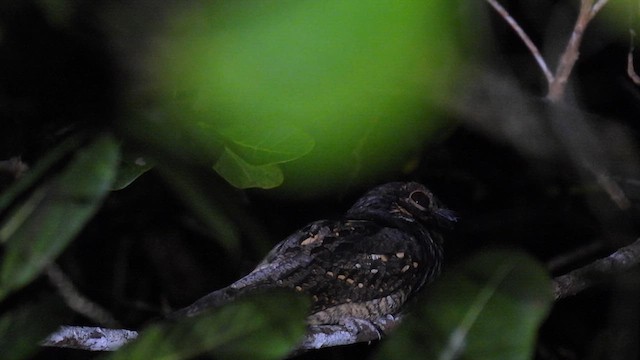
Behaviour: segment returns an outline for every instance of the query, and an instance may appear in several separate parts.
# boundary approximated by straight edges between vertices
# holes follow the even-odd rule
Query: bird
[[[374,188],[363,195],[338,220],[320,220],[311,222],[276,245],[250,273],[226,287],[208,294],[186,307],[172,313],[167,317],[174,319],[195,316],[209,309],[219,307],[243,297],[273,289],[286,289],[308,295],[311,299],[311,308],[306,320],[309,325],[345,324],[350,321],[364,322],[374,327],[381,318],[399,315],[408,300],[439,275],[443,261],[442,230],[451,228],[457,220],[456,214],[442,205],[432,192],[418,182],[391,182]]]

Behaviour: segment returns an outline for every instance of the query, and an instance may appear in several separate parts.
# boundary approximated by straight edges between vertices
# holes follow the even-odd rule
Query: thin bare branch
[[[554,81],[554,76],[548,67],[538,48],[529,37],[526,33],[502,6],[495,0],[486,0],[513,29],[518,35],[530,51],[546,78],[548,83],[550,84]]]
[[[640,85],[640,77],[637,73],[635,69],[634,62],[634,53],[635,47],[634,43],[635,37],[635,31],[632,29],[630,29],[630,45],[627,60],[627,73],[629,77],[636,85]]]
[[[595,177],[599,186],[603,189],[610,198],[620,209],[625,210],[629,209],[632,205],[631,201],[627,196],[618,183],[610,176],[608,172],[604,171],[597,172],[589,166],[589,170],[591,170]]]
[[[558,299],[574,295],[611,277],[612,275],[624,272],[640,264],[640,238],[633,243],[617,250],[616,252],[604,258],[595,261],[581,268],[572,271],[564,275],[554,278],[553,283],[553,290],[555,298]]]
[[[608,2],[608,0],[598,0],[595,5],[593,5],[591,12],[592,19]]]
[[[607,4],[608,0],[599,0],[594,4],[594,0],[581,0],[580,12],[567,46],[562,54],[554,75],[549,69],[538,49],[525,32],[503,7],[495,0],[486,0],[504,19],[515,31],[529,49],[545,76],[549,85],[549,90],[546,98],[552,102],[559,102],[564,96],[569,77],[579,56],[579,48],[586,28],[589,23],[602,8]]]
[[[46,269],[46,274],[53,286],[55,286],[62,298],[69,307],[80,314],[94,321],[99,324],[112,327],[118,327],[119,325],[115,319],[109,312],[80,293],[72,282],[56,264],[51,264]]]
[[[579,49],[586,27],[595,14],[594,11],[593,0],[582,0],[579,15],[568,43],[561,57],[557,67],[554,80],[550,85],[549,92],[546,98],[553,102],[559,102],[564,96],[568,79],[576,62],[579,57]]]

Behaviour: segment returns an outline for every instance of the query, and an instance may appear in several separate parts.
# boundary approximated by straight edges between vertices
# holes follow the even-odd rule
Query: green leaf
[[[209,353],[217,359],[280,359],[287,355],[300,340],[305,330],[305,319],[309,303],[308,299],[289,292],[274,292],[236,302],[193,318],[184,319],[176,323],[168,323],[153,325],[141,332],[137,340],[107,358],[112,360],[121,359],[158,359],[171,360],[191,358],[200,354]]]
[[[260,165],[251,165],[226,146],[224,151],[214,166],[213,169],[232,185],[240,189],[253,188],[260,188],[267,189],[276,187],[283,183],[284,179],[282,172],[279,166],[274,164]]]
[[[159,81],[155,102],[162,108],[174,109],[175,115],[158,122],[131,118],[132,124],[124,123],[123,134],[146,144],[157,145],[177,155],[198,144],[223,140],[225,146],[245,162],[256,166],[279,164],[286,180],[275,192],[295,198],[325,196],[331,193],[341,193],[359,184],[374,182],[401,171],[420,154],[425,145],[440,138],[438,130],[455,125],[439,111],[440,104],[451,95],[462,59],[461,52],[472,39],[457,39],[466,23],[455,0],[359,1],[326,0],[312,3],[287,0],[274,2],[256,1],[214,1],[180,4],[168,25],[157,33],[159,46],[150,46],[148,56],[156,64],[150,71]],[[225,149],[201,146],[201,156],[218,158]],[[157,133],[174,135],[176,141],[168,141]]]
[[[4,313],[0,319],[0,349],[2,349],[2,358],[6,360],[17,359],[27,359],[38,350],[40,341],[59,326],[64,312],[62,303],[52,297],[37,300],[21,305],[17,308],[10,309]]]
[[[447,273],[430,289],[427,301],[420,303],[415,312],[408,314],[406,321],[382,348],[379,359],[504,359],[515,360],[533,358],[537,330],[547,314],[553,299],[549,278],[544,268],[528,255],[512,251],[496,251],[478,255]]]
[[[153,164],[141,156],[133,158],[123,158],[120,162],[117,172],[117,176],[111,187],[111,190],[121,190],[127,187],[143,174],[153,168]]]
[[[39,181],[46,172],[64,157],[79,146],[81,138],[77,136],[74,136],[67,139],[49,152],[17,182],[16,182],[8,189],[1,194],[0,199],[0,212],[6,210],[12,203],[17,198],[38,181]]]
[[[0,240],[6,247],[0,270],[0,300],[10,292],[27,284],[40,274],[44,267],[55,259],[65,248],[97,210],[113,182],[118,161],[119,147],[111,136],[102,136],[85,148],[80,150],[68,166],[51,180],[41,185],[21,204],[17,207],[0,228]]]
[[[228,141],[235,152],[247,162],[256,165],[263,165],[283,163],[294,160],[301,157],[310,152],[313,148],[315,143],[312,137],[305,132],[293,127],[283,126],[271,127],[258,125],[256,126],[232,126],[221,129],[220,132]]]

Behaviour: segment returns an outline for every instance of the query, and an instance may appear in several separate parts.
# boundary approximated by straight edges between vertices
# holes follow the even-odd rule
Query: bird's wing
[[[314,304],[313,313],[339,304],[365,301],[384,297],[401,290],[407,295],[420,286],[425,270],[432,267],[434,259],[425,254],[414,235],[396,228],[382,226],[374,222],[363,220],[343,220],[333,221],[325,220],[311,223],[276,246],[253,272],[230,286],[243,292],[261,288],[285,287],[312,295]]]
[[[343,304],[353,303],[358,304],[400,293],[403,300],[424,283],[425,273],[433,270],[436,261],[434,256],[424,252],[423,239],[416,239],[412,233],[366,220],[323,220],[311,223],[275,246],[252,272],[225,288],[210,293],[188,307],[178,311],[176,317],[193,316],[208,308],[217,307],[234,300],[241,296],[274,288],[287,288],[311,295],[313,302],[312,314]],[[430,237],[425,231],[424,236]]]

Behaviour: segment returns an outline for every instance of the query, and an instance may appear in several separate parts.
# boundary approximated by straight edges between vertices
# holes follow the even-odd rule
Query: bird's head
[[[442,228],[450,228],[457,220],[455,213],[442,205],[433,194],[424,185],[414,182],[393,182],[376,187],[357,200],[355,204],[347,211],[346,216],[353,219],[389,220],[413,223],[417,222],[429,227],[436,226]]]

